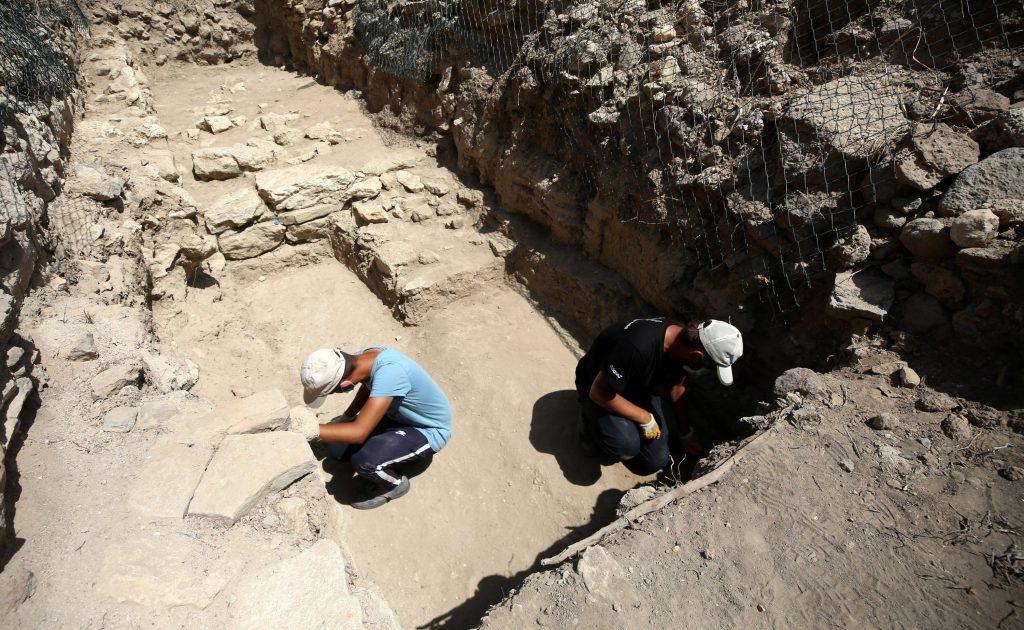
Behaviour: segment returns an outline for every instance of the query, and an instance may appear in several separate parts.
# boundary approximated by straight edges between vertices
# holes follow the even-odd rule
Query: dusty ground
[[[608,628],[671,627],[684,615],[696,627],[793,628],[850,627],[1024,628],[1024,567],[1021,560],[1024,440],[1006,427],[966,427],[969,432],[952,439],[940,427],[948,412],[923,412],[918,401],[925,391],[896,388],[885,378],[849,369],[831,374],[832,402],[808,401],[819,413],[781,421],[720,483],[653,514],[553,570],[529,576],[521,591],[491,611],[482,628],[565,627]],[[897,418],[891,429],[873,430],[865,422],[883,411]]]
[[[355,275],[333,259],[325,248],[312,247],[230,265],[213,286],[191,289],[184,303],[157,302],[154,311],[160,340],[199,363],[202,377],[193,391],[216,402],[268,388],[281,388],[295,405],[301,402],[296,370],[307,352],[321,346],[356,348],[375,343],[395,347],[420,361],[448,394],[455,410],[453,439],[424,474],[413,480],[413,493],[384,509],[368,512],[348,511],[348,541],[359,570],[379,585],[405,625],[451,622],[453,627],[469,625],[513,583],[510,577],[529,568],[553,543],[584,535],[590,524],[608,520],[621,493],[639,481],[619,467],[602,468],[576,450],[573,383],[574,356],[548,324],[520,295],[502,284],[433,312],[419,327],[403,327]],[[259,103],[268,103],[267,111],[300,113],[310,125],[325,120],[354,139],[313,162],[353,167],[390,152],[353,101],[310,81],[259,65],[166,71],[155,76],[156,107],[180,161],[194,148],[174,138],[196,121],[189,109],[222,92],[220,86],[244,83],[247,89],[229,95],[234,112],[256,117]],[[187,177],[185,187],[202,203],[252,181],[196,182]],[[329,489],[345,502],[352,487],[348,469],[328,463]],[[244,141],[246,129],[234,129],[212,138],[218,145]],[[321,416],[339,413],[348,402],[338,399]]]

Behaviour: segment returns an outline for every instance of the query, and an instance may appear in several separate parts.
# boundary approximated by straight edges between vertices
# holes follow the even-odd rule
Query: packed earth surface
[[[446,48],[408,37],[432,24],[415,7],[329,0],[230,0],[115,5],[97,0],[54,27],[51,42],[75,72],[62,93],[7,109],[22,93],[0,67],[1,337],[0,626],[16,628],[412,628],[869,627],[1024,628],[1024,242],[1024,89],[1019,42],[1024,9],[995,2],[974,13],[978,51],[956,31],[946,51],[932,15],[892,3],[851,7],[824,37],[813,23],[834,16],[827,3],[579,3],[551,8],[529,5],[473,16]],[[703,453],[675,450],[670,468],[643,479],[581,445],[573,368],[598,330],[620,318],[655,314],[730,319],[744,331],[747,351],[728,390],[707,374],[690,377],[690,410]],[[453,403],[453,438],[428,464],[410,470],[412,492],[376,511],[351,508],[361,486],[353,471],[297,431],[311,415],[331,423],[352,400],[339,394],[315,412],[303,406],[297,369],[308,352],[326,346],[356,351],[371,346],[395,347],[424,366]],[[490,28],[506,28],[519,53],[503,57]],[[907,54],[911,34],[927,45]]]

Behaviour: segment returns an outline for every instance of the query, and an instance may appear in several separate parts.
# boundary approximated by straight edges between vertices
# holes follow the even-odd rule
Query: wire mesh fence
[[[46,152],[41,146],[46,144],[25,117],[34,115],[38,118],[45,118],[52,100],[65,98],[75,86],[75,75],[70,57],[75,41],[87,33],[88,21],[75,0],[8,0],[0,4],[0,131],[0,218],[0,222],[9,227],[34,229],[33,221],[43,216],[44,197],[52,197],[52,191],[40,196],[31,184],[35,179],[33,171]]]
[[[830,254],[839,239],[849,238],[893,181],[893,161],[909,133],[924,134],[969,109],[966,102],[987,89],[1024,90],[1019,53],[1024,36],[1024,4],[1019,0],[651,0],[358,0],[355,31],[368,58],[380,69],[399,78],[438,85],[452,65],[485,68],[493,76],[503,76],[509,90],[527,87],[543,93],[549,106],[543,114],[520,111],[520,125],[532,125],[531,117],[553,116],[560,136],[545,147],[581,184],[582,194],[608,193],[609,182],[635,182],[633,189],[615,191],[623,220],[663,225],[695,269],[725,267],[752,292],[784,311],[795,306],[799,289],[830,268]],[[956,120],[967,128],[977,121]]]

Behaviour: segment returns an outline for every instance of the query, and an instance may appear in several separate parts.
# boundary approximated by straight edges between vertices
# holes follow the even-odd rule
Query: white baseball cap
[[[346,368],[346,361],[344,353],[338,349],[319,349],[309,354],[300,368],[300,379],[304,388],[304,401],[308,407],[317,408],[322,405],[327,396],[337,389],[344,376]]]
[[[698,335],[706,353],[716,365],[718,378],[722,384],[727,386],[733,384],[732,365],[742,356],[743,350],[742,335],[738,329],[730,324],[719,320],[708,320],[698,325]]]

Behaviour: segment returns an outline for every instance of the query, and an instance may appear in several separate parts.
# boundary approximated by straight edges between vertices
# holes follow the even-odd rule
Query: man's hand
[[[653,414],[650,414],[648,423],[640,424],[639,427],[642,439],[647,440],[656,440],[661,437],[661,431]]]
[[[304,407],[296,407],[291,410],[291,416],[289,430],[301,434],[310,442],[317,440],[320,436],[320,424],[316,414],[312,411]]]

